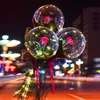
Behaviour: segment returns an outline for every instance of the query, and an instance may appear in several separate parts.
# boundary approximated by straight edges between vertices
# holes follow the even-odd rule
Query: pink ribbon
[[[40,89],[40,69],[36,69],[36,82],[38,86],[38,89]]]

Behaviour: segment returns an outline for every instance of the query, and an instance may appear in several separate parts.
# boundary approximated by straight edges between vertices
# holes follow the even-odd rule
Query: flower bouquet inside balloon
[[[19,100],[34,100],[32,99],[29,99],[30,95],[31,94],[33,93],[35,98],[34,99],[35,100],[40,100],[45,92],[44,90],[46,89],[46,76],[49,72],[49,78],[51,79],[52,87],[53,94],[55,90],[54,83],[53,75],[54,69],[54,64],[53,60],[60,55],[60,57],[65,57],[68,59],[74,59],[80,56],[83,52],[85,48],[86,43],[85,38],[81,31],[73,27],[67,27],[63,28],[64,24],[64,17],[62,12],[60,9],[53,5],[44,5],[37,9],[32,18],[33,28],[29,32],[25,34],[25,45],[27,50],[24,50],[24,54],[22,51],[22,59],[27,62],[28,60],[31,64],[32,62],[33,67],[29,70],[26,72],[24,84],[22,85],[21,89],[17,91],[14,95],[19,95]],[[33,58],[34,62],[32,60]],[[27,55],[28,53],[28,57]]]

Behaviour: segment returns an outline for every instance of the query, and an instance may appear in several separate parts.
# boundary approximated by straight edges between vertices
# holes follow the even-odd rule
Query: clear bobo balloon
[[[61,41],[62,50],[65,57],[67,57],[71,59],[79,57],[83,52],[85,48],[86,43],[85,38],[81,32],[77,29],[72,27],[68,27],[66,28],[65,28],[61,31],[57,33],[58,36],[60,41]]]
[[[38,26],[40,27],[36,27],[29,31],[30,32],[26,35],[24,36],[26,36],[25,39],[25,45],[27,49],[28,51],[29,49],[29,51],[32,55],[34,57],[37,59],[46,59],[51,57],[55,55],[58,49],[59,44],[58,42],[58,38],[56,34],[54,32],[43,26]]]
[[[60,9],[53,5],[43,5],[45,6],[41,6],[39,9],[38,8],[34,14],[33,18],[32,19],[34,25],[35,23],[35,22],[39,25],[43,25],[49,28],[49,29],[54,31],[55,32],[56,32],[62,28],[64,24],[64,17],[62,11]]]

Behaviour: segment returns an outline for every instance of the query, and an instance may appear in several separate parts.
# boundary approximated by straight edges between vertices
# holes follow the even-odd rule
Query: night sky
[[[24,35],[26,27],[29,26],[27,27],[32,27],[32,22],[31,20],[34,13],[40,6],[47,4],[52,4],[56,6],[61,9],[65,17],[65,23],[64,27],[71,26],[72,22],[76,19],[78,15],[80,15],[82,8],[93,7],[100,6],[100,3],[98,2],[95,1],[97,0],[92,1],[92,0],[89,2],[90,1],[83,2],[80,0],[80,2],[75,0],[71,1],[73,0],[5,0],[5,2],[0,2],[0,40],[2,35],[6,34],[10,35],[10,39],[14,39],[21,40],[21,42],[23,43],[24,39]],[[21,49],[23,48],[23,44],[22,44],[21,45]]]

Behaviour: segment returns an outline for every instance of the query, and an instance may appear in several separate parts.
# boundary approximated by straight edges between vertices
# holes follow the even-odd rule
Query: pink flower
[[[69,38],[66,38],[66,40],[69,44],[73,45],[74,43],[73,39],[71,37],[67,37]]]
[[[46,46],[49,40],[48,37],[44,37],[46,36],[42,37],[41,38],[40,40],[44,46]]]
[[[51,21],[51,18],[49,16],[45,16],[44,19],[45,22],[47,23]]]

